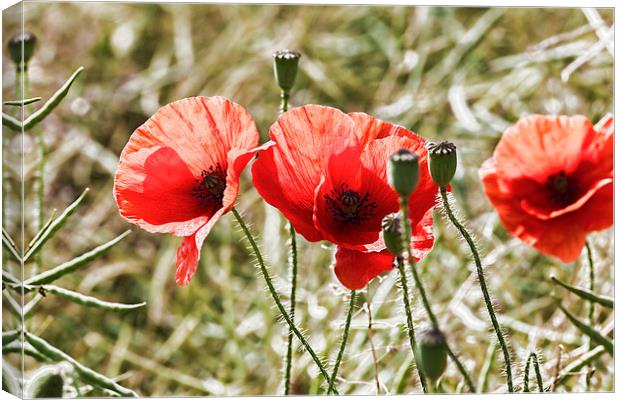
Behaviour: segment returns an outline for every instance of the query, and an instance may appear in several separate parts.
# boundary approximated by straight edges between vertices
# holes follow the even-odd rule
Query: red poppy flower
[[[291,109],[282,115],[270,130],[271,141],[260,154],[252,169],[254,186],[264,199],[283,213],[299,233],[310,241],[328,240],[338,245],[335,268],[337,276],[343,284],[351,289],[361,287],[380,273],[392,268],[393,257],[374,254],[364,258],[363,253],[381,253],[385,248],[380,236],[382,217],[398,210],[398,196],[387,182],[387,161],[390,154],[402,148],[417,152],[420,158],[421,175],[417,189],[410,197],[410,215],[412,224],[420,234],[412,243],[419,259],[426,254],[433,246],[432,219],[429,212],[434,206],[437,186],[430,177],[427,167],[427,154],[423,139],[407,129],[382,121],[362,113],[345,114],[334,108],[312,105]],[[347,261],[353,258],[361,260],[352,267]],[[385,262],[377,264],[382,257]]]
[[[491,158],[481,166],[480,175],[486,192],[507,230],[541,252],[558,258],[565,262],[577,260],[585,243],[586,234],[591,231],[603,230],[613,225],[613,116],[607,116],[595,126],[584,116],[549,116],[535,115],[522,119],[504,133]]]
[[[168,233],[185,238],[177,251],[176,283],[180,285],[188,284],[197,267],[202,245],[210,230],[220,217],[232,208],[238,194],[240,174],[255,153],[259,135],[252,118],[245,109],[227,99],[220,97],[193,97],[177,101],[164,106],[148,120],[134,131],[121,154],[114,184],[114,194],[121,215],[128,221],[150,232],[159,233]]]

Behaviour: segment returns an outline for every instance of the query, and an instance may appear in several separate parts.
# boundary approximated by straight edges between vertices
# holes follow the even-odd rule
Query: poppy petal
[[[371,142],[376,139],[379,139],[391,136],[401,136],[413,138],[413,140],[420,137],[402,126],[383,121],[367,114],[359,112],[346,114],[353,119],[355,123],[355,130],[360,142],[360,146],[364,148]]]
[[[346,287],[351,290],[363,289],[369,282],[383,272],[390,271],[394,268],[394,256],[386,250],[381,252],[375,252],[365,253],[358,251],[338,247],[335,254],[334,269],[335,274],[339,281]]]
[[[192,195],[192,190],[196,183],[195,179],[186,163],[182,160],[176,151],[169,147],[158,148],[154,147],[127,154],[121,160],[115,178],[114,193],[121,215],[130,222],[135,224],[150,232],[163,232],[181,236],[191,235],[209,219],[208,214],[213,214],[208,209],[200,205]]]
[[[281,115],[269,131],[273,143],[261,152],[252,169],[254,186],[265,201],[280,210],[300,234],[310,241],[322,240],[322,234],[316,230],[312,221],[315,191],[327,166],[329,158],[349,147],[359,147],[358,140],[353,130],[353,122],[347,115],[336,109],[324,106],[309,105],[292,109]]]
[[[515,179],[528,177],[540,183],[544,183],[548,177],[562,171],[568,174],[572,173],[578,166],[583,157],[583,149],[588,147],[595,138],[595,132],[590,121],[586,117],[579,115],[570,117],[566,116],[553,116],[533,115],[522,119],[505,131],[494,152],[498,172],[502,179]]]
[[[184,237],[181,245],[177,251],[176,276],[176,283],[180,286],[184,286],[188,284],[196,271],[200,257],[200,252],[204,241],[215,224],[224,213],[224,208],[221,208],[213,215],[211,219],[193,234]]]

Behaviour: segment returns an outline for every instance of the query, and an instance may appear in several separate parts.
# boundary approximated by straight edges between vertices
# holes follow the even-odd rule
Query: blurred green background
[[[46,217],[54,209],[62,210],[86,187],[92,188],[88,198],[69,223],[45,248],[43,266],[48,269],[112,238],[130,227],[134,232],[102,258],[57,282],[61,285],[114,302],[148,302],[145,308],[118,314],[86,308],[49,296],[41,300],[28,328],[83,363],[146,396],[281,394],[285,332],[231,215],[221,219],[206,241],[198,271],[188,288],[174,285],[174,268],[178,238],[147,233],[125,222],[118,214],[111,190],[118,157],[131,132],[164,104],[190,95],[225,96],[244,106],[254,117],[264,141],[277,114],[279,94],[273,78],[271,52],[287,47],[301,52],[300,70],[290,105],[313,103],[335,106],[346,112],[362,111],[409,128],[429,139],[449,138],[458,145],[461,161],[452,190],[484,253],[488,282],[512,344],[515,382],[520,384],[522,365],[531,349],[540,349],[545,382],[553,378],[560,344],[562,367],[587,351],[587,340],[563,317],[552,297],[551,273],[572,284],[587,286],[584,260],[567,265],[541,255],[505,233],[482,190],[476,172],[507,127],[526,114],[584,114],[594,122],[613,109],[613,57],[599,38],[613,22],[612,10],[516,8],[445,8],[378,6],[310,6],[24,2],[24,27],[38,36],[38,45],[30,66],[30,96],[49,97],[80,64],[86,68],[60,107],[41,124],[49,154],[45,175]],[[370,337],[375,349],[380,394],[418,392],[415,375],[407,366],[412,361],[395,273],[373,282],[360,297],[338,383],[341,394],[375,394],[377,389]],[[422,277],[448,339],[477,380],[492,336],[487,329],[487,317],[466,246],[437,212],[435,250],[421,263]],[[347,296],[329,268],[332,251],[327,244],[308,244],[301,238],[297,318],[314,348],[331,361],[337,351]],[[238,205],[259,234],[283,298],[287,300],[286,237],[283,218],[258,198],[246,169]],[[13,237],[19,237],[19,148],[24,141],[25,243],[35,234],[33,177],[37,158],[35,136],[5,132],[12,185],[6,227]],[[591,235],[597,271],[597,292],[613,296],[612,230]],[[293,371],[294,393],[321,393],[322,379],[307,353],[296,351]],[[613,391],[613,360],[606,354],[596,363],[589,390]],[[3,98],[14,99],[15,69],[3,44]],[[499,352],[491,370],[487,391],[505,391]],[[446,392],[460,391],[462,377],[451,363],[442,381]],[[19,20],[11,9],[4,12],[3,41],[21,30]],[[585,391],[584,368],[555,390]],[[556,289],[568,309],[584,318],[587,305]],[[606,333],[613,330],[613,313],[598,307],[596,324]],[[416,322],[423,327],[427,319],[416,297]],[[35,359],[24,358],[27,373],[41,366]],[[5,304],[3,318],[5,329],[15,326]],[[368,301],[372,312],[372,335],[368,329]],[[102,395],[83,387],[83,395]],[[6,358],[17,364],[15,354]]]

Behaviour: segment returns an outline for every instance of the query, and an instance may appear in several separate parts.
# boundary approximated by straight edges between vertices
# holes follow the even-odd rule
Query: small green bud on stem
[[[36,36],[30,32],[20,32],[9,39],[8,43],[8,47],[11,57],[11,58],[16,65],[21,65],[21,63],[27,64],[33,55],[37,40]],[[22,45],[23,47],[23,54],[22,51]]]
[[[386,215],[382,221],[382,227],[383,239],[386,247],[390,252],[396,256],[401,256],[403,249],[403,245],[401,223],[400,217],[398,213],[393,213]]]
[[[63,397],[63,391],[64,381],[60,369],[56,366],[46,366],[39,369],[31,379],[27,383],[25,393],[25,397],[36,398],[59,398]]]
[[[445,186],[450,183],[455,174],[457,165],[457,155],[456,146],[452,143],[447,141],[443,141],[439,143],[430,143],[427,148],[429,153],[429,169],[432,179],[440,186]]]
[[[276,81],[281,90],[286,93],[289,93],[295,82],[298,68],[298,64],[301,54],[295,51],[287,50],[280,50],[273,53],[274,63],[274,72]]]
[[[447,366],[447,348],[445,338],[443,334],[439,329],[432,328],[423,332],[417,344],[418,363],[419,363],[418,367],[421,368],[426,376],[433,381],[436,381],[444,372]]]
[[[388,178],[391,185],[401,197],[407,198],[415,189],[418,182],[419,174],[418,155],[404,148],[390,155],[388,163]]]

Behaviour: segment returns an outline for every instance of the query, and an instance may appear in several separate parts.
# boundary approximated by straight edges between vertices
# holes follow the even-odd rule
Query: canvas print
[[[2,11],[2,390],[22,398],[307,395],[485,394],[614,392],[613,145],[614,9],[606,8],[436,6],[23,1]]]

